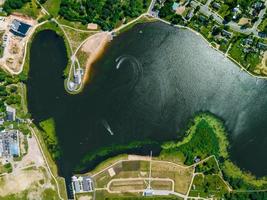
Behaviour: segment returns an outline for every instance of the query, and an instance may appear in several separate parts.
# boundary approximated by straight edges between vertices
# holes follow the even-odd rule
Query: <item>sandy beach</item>
[[[81,48],[81,51],[87,54],[88,56],[86,64],[86,65],[84,80],[82,81],[86,82],[87,81],[89,77],[90,71],[92,65],[96,60],[102,54],[104,50],[106,45],[112,40],[112,36],[111,33],[107,32],[100,32],[102,33],[98,33],[88,38]]]

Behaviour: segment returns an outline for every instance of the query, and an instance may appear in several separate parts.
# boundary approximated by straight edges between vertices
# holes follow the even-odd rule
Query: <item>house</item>
[[[232,37],[232,33],[223,29],[221,32],[221,35],[225,37],[230,38]]]
[[[10,121],[15,121],[16,119],[16,109],[11,107],[11,106],[6,105],[7,120]]]
[[[188,20],[190,20],[194,15],[194,9],[192,9],[187,13],[186,18]]]
[[[255,3],[255,5],[254,3],[252,7],[257,10],[260,11],[262,8],[263,10],[264,4],[262,1],[259,1]]]
[[[175,2],[174,2],[172,6],[172,10],[176,12],[176,11],[179,7],[180,6],[179,3]]]
[[[219,3],[215,2],[213,2],[212,5],[213,8],[217,10],[218,10],[222,7],[221,6]]]
[[[252,45],[253,43],[253,39],[249,38],[247,38],[243,40],[243,45]]]
[[[197,18],[201,21],[199,22],[206,23],[208,20],[205,16],[201,15]]]
[[[3,118],[0,118],[0,125],[3,125],[5,121]]]
[[[24,37],[28,34],[27,33],[31,27],[32,26],[16,19],[14,19],[11,24],[10,29],[10,30],[13,34],[17,36]]]
[[[195,156],[194,158],[194,162],[197,163],[201,161],[200,157],[199,156]]]
[[[267,33],[261,32],[260,33],[259,31],[258,36],[262,38],[266,38],[267,37]]]
[[[260,42],[257,44],[257,47],[261,50],[262,50],[266,51],[267,49],[267,44]]]

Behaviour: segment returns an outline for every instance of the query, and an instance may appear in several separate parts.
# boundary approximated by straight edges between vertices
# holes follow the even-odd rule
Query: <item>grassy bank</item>
[[[58,171],[57,166],[55,162],[55,158],[58,157],[59,151],[58,146],[58,142],[56,138],[55,125],[53,119],[49,119],[41,123],[40,126],[43,128],[44,132],[40,131],[35,125],[31,124],[31,126],[36,134],[37,137],[39,141],[45,157],[51,170],[53,174],[56,178],[58,182],[61,195],[65,199],[67,199],[66,187],[64,178],[58,176]],[[46,30],[52,30],[56,32],[59,36],[63,37],[68,55],[70,55],[70,48],[68,43],[63,32],[62,31],[55,22],[51,21],[44,21],[43,24],[37,27],[28,42],[27,46],[26,57],[25,62],[23,68],[23,72],[18,76],[21,76],[27,79],[30,67],[30,51],[32,43],[36,35],[40,32]],[[26,110],[27,106],[26,89],[24,88],[24,92],[25,92],[23,96],[24,103],[23,104]],[[50,151],[54,149],[56,152]]]
[[[31,45],[36,35],[40,32],[46,30],[52,30],[54,31],[60,36],[64,39],[64,41],[68,57],[69,59],[71,54],[70,46],[63,32],[59,26],[54,22],[49,20],[48,20],[44,22],[43,23],[43,24],[37,27],[28,42],[26,56],[25,62],[23,67],[23,71],[22,74],[27,77],[29,72],[30,64],[30,53]],[[69,74],[68,73],[68,71],[70,67],[70,60],[63,73],[63,75]]]
[[[160,145],[156,142],[150,141],[134,141],[129,144],[125,145],[113,145],[99,149],[93,152],[91,152],[84,157],[81,162],[75,169],[76,172],[80,172],[87,168],[89,164],[94,162],[98,159],[107,159],[108,157],[118,155],[125,152],[139,149],[144,147],[156,145]]]
[[[60,156],[60,148],[58,142],[57,136],[56,134],[55,123],[53,118],[49,118],[49,119],[43,121],[39,123],[40,127],[43,129],[42,135],[49,151],[51,154],[53,159],[55,160],[59,158]]]
[[[152,18],[148,16],[142,16],[139,20],[133,21],[135,22],[128,24],[130,25],[123,27],[125,28],[119,29],[120,30],[116,32],[118,35],[129,30],[135,26],[136,24],[140,24],[145,23],[158,21],[154,18]]]
[[[203,159],[209,156],[214,155],[217,159],[219,161],[219,165],[223,173],[223,176],[226,181],[228,181],[233,188],[239,190],[243,190],[254,189],[254,190],[267,188],[267,177],[257,178],[250,173],[242,170],[232,162],[229,158],[229,151],[228,153],[229,144],[227,136],[228,135],[224,126],[224,123],[214,115],[207,113],[203,113],[195,116],[195,118],[189,123],[189,128],[186,132],[185,137],[182,141],[175,142],[171,141],[166,143],[162,145],[162,151],[160,157],[161,159],[165,159],[174,160],[178,158],[182,162],[187,165],[190,165],[194,163],[194,158],[199,157],[197,158]]]

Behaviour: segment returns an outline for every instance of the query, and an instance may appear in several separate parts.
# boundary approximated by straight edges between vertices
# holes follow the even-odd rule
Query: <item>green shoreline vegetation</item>
[[[198,173],[193,180],[194,187],[190,189],[190,196],[195,196],[196,198],[199,194],[202,197],[207,198],[213,195],[217,198],[221,199],[240,200],[250,199],[257,200],[264,200],[267,196],[267,177],[257,178],[247,171],[243,171],[239,168],[230,160],[228,151],[229,147],[228,135],[224,126],[224,122],[212,114],[207,112],[205,113],[199,113],[188,123],[188,130],[184,133],[184,138],[178,141],[174,141],[166,142],[161,145],[162,149],[160,154],[158,157],[154,157],[153,160],[159,160],[168,161],[188,166],[195,165],[195,173]],[[127,160],[127,154],[122,154],[107,160],[101,163],[93,170],[86,174],[91,175],[98,173],[103,169],[121,160]],[[129,194],[125,194],[124,197],[114,197],[107,194],[104,199],[114,199],[134,198]],[[198,158],[205,161],[199,164],[194,159]],[[139,197],[133,197],[137,199]]]
[[[168,142],[162,145],[162,151],[160,155],[160,159],[174,160],[178,157],[180,161],[187,165],[190,165],[194,163],[194,159],[196,156],[203,159],[209,156],[214,155],[217,159],[224,176],[225,180],[229,182],[231,186],[235,189],[248,190],[254,190],[267,189],[267,177],[257,178],[250,173],[243,171],[239,168],[230,160],[228,151],[229,147],[229,143],[227,137],[228,136],[222,121],[215,116],[211,114],[207,113],[202,113],[195,116],[194,120],[189,123],[189,128],[186,132],[185,137],[182,141],[176,142]],[[242,185],[242,187],[238,186]]]
[[[57,160],[60,156],[61,151],[59,146],[57,137],[56,132],[55,122],[53,118],[49,118],[49,119],[43,121],[39,123],[39,124],[42,130],[43,129],[42,135],[49,151],[51,154],[54,160]]]
[[[56,178],[58,182],[59,186],[59,190],[61,195],[65,199],[67,199],[67,193],[66,189],[65,180],[64,178],[59,176],[58,173],[58,167],[56,164],[56,159],[60,154],[60,150],[57,142],[55,143],[57,140],[55,136],[56,136],[56,132],[55,132],[48,137],[49,136],[44,137],[44,133],[40,130],[41,129],[32,123],[31,126],[35,132],[45,156],[48,162],[48,164],[53,174]],[[32,35],[29,39],[27,47],[25,63],[24,64],[22,73],[19,75],[22,75],[26,82],[27,80],[30,67],[30,51],[32,43],[36,35],[40,32],[46,30],[51,30],[55,32],[61,37],[65,40],[64,41],[68,57],[70,57],[71,52],[70,49],[68,42],[63,32],[56,23],[50,20],[46,16],[42,19],[39,20],[44,22],[42,25],[37,27]],[[53,119],[49,119],[43,124],[48,131],[47,127],[52,127],[50,130],[56,129],[53,126]],[[67,75],[67,70],[70,68],[67,66],[71,66],[69,61],[68,64],[65,69],[63,73],[62,77],[66,77]],[[50,148],[47,144],[48,141],[52,141],[52,145]],[[52,149],[56,150],[56,152],[51,151]],[[49,123],[52,123],[52,124],[49,125]]]
[[[99,158],[103,158],[107,157],[111,155],[117,155],[123,152],[141,148],[146,146],[159,145],[157,142],[151,141],[134,141],[126,145],[113,145],[106,147],[101,148],[96,150],[96,151],[88,153],[89,154],[85,155],[80,164],[76,167],[75,171],[77,172],[84,171],[90,162],[92,162]]]

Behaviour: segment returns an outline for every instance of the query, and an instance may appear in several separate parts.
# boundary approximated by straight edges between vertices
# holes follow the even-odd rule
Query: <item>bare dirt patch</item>
[[[21,71],[25,53],[25,48],[26,44],[34,30],[34,28],[37,23],[38,22],[28,17],[13,14],[7,17],[3,17],[1,18],[0,29],[1,30],[5,31],[4,36],[6,39],[3,52],[3,56],[0,59],[0,66],[4,68],[10,72],[10,73],[14,73],[16,74],[20,72]],[[10,32],[10,28],[12,23],[15,19],[23,22],[28,24],[32,26],[29,30],[27,34],[27,36],[23,37],[16,36],[12,33]],[[3,39],[4,38],[0,38],[2,41]]]
[[[251,20],[248,18],[241,18],[238,23],[238,25],[242,26],[246,24],[250,24]]]

